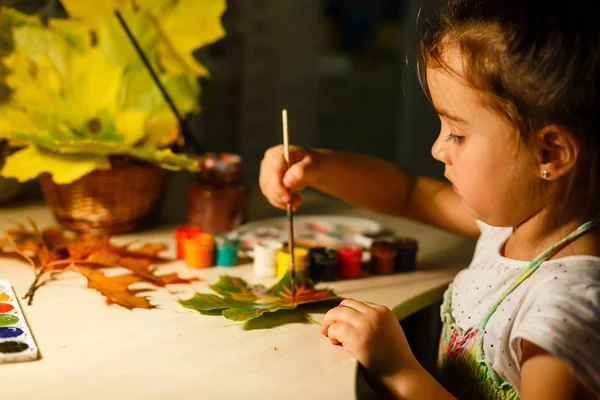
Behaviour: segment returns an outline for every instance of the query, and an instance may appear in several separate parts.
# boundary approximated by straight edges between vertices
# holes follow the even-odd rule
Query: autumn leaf
[[[29,221],[29,227],[17,222],[14,228],[7,230],[1,241],[0,257],[11,258],[18,257],[25,260],[34,268],[35,279],[25,297],[31,304],[35,291],[67,269],[82,273],[88,280],[88,287],[98,290],[111,303],[115,303],[127,308],[153,308],[145,298],[136,296],[139,290],[128,288],[132,283],[147,282],[155,287],[142,290],[149,291],[166,285],[179,283],[183,284],[198,280],[198,278],[181,278],[175,273],[156,275],[157,265],[172,261],[158,255],[167,248],[164,244],[156,243],[141,244],[138,248],[132,249],[133,243],[119,246],[111,243],[110,237],[87,234],[67,234],[59,228],[49,228],[41,231],[33,221]],[[126,269],[131,273],[114,277],[107,277],[101,269],[119,266]]]
[[[113,277],[108,277],[99,271],[83,267],[79,267],[80,272],[87,278],[89,288],[99,291],[107,300],[108,304],[115,303],[123,307],[130,309],[136,308],[151,309],[153,307],[145,297],[136,296],[133,292],[129,290],[129,285],[142,281],[142,278],[134,275],[125,275]]]
[[[160,275],[156,277],[161,281],[163,285],[176,284],[184,284],[188,283],[192,281],[196,281],[200,280],[196,277],[190,278],[182,278],[176,273],[169,273],[171,274]]]
[[[296,297],[292,298],[291,281],[290,276],[287,274],[269,290],[261,285],[250,286],[243,279],[226,275],[221,275],[217,283],[209,286],[219,295],[212,294],[196,293],[193,297],[178,302],[185,307],[196,310],[202,313],[208,313],[215,310],[221,310],[224,317],[236,321],[244,321],[256,318],[267,312],[274,312],[285,309],[295,309],[298,305],[336,299],[340,298],[334,292],[328,289],[315,289],[305,274],[299,274],[296,278]]]

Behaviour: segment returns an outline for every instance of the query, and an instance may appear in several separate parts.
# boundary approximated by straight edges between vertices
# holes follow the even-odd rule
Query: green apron
[[[504,299],[539,268],[541,264],[554,254],[563,246],[571,242],[596,226],[600,221],[600,214],[593,219],[585,223],[559,242],[538,255],[517,277],[483,318],[479,324],[463,330],[456,324],[451,312],[452,304],[452,285],[446,290],[441,310],[441,317],[443,326],[438,356],[439,381],[455,396],[459,399],[519,399],[518,393],[511,384],[499,375],[485,357],[483,343],[485,329],[489,320]]]

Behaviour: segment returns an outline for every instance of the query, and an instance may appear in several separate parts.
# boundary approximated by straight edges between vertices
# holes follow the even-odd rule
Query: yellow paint
[[[284,249],[279,250],[277,260],[277,276],[280,280],[289,270],[290,261],[289,250],[286,248],[282,248]],[[294,247],[294,266],[296,271],[305,271],[308,266],[308,252],[305,248]]]
[[[4,293],[0,293],[0,301],[6,301],[10,300],[10,298],[8,294]]]

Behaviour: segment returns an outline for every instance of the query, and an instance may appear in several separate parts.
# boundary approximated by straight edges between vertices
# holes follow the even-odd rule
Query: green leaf
[[[72,182],[95,170],[108,170],[111,166],[107,157],[103,156],[83,155],[63,155],[39,149],[35,146],[30,146],[7,157],[5,164],[2,170],[2,176],[9,178],[14,178],[22,182],[35,178],[41,174],[46,172],[51,174],[54,181],[58,184],[67,184]]]
[[[297,274],[296,298],[292,298],[291,281],[289,274],[287,274],[269,290],[261,285],[251,286],[241,278],[222,275],[217,283],[209,286],[219,295],[198,293],[191,298],[180,302],[184,307],[196,310],[202,313],[217,310],[222,310],[222,315],[230,320],[239,321],[244,321],[256,318],[266,312],[275,312],[279,310],[292,309],[301,304],[312,303],[340,298],[334,292],[328,289],[315,289],[312,283],[305,274]]]

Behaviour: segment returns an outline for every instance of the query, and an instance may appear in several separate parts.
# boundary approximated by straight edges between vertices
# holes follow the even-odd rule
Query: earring
[[[541,174],[542,178],[544,179],[548,179],[550,175],[550,172],[547,170],[543,170]]]

